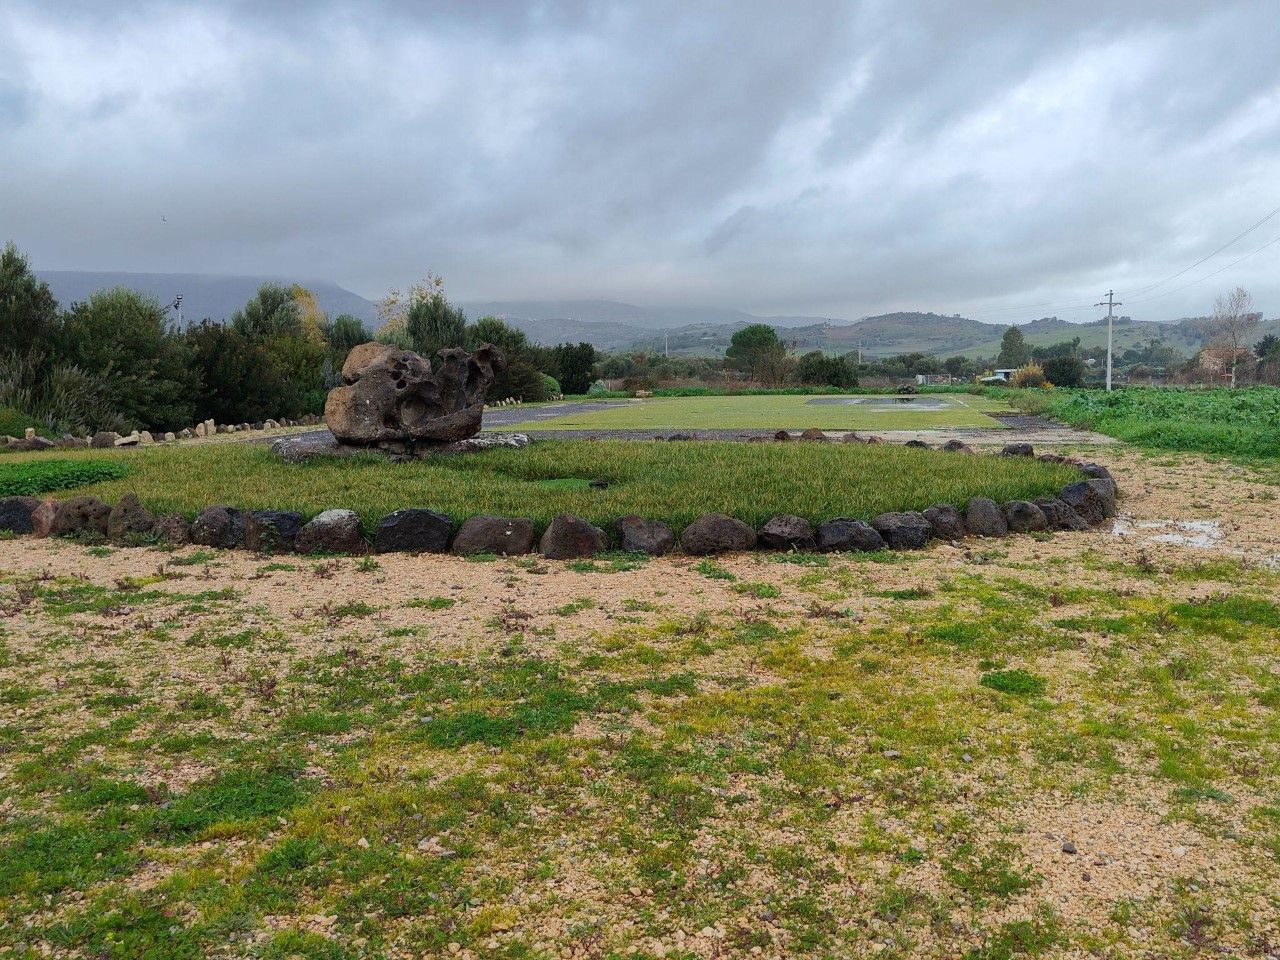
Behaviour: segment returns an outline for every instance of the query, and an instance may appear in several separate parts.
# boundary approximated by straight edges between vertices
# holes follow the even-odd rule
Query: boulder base
[[[268,510],[257,510],[249,512],[245,525],[245,547],[254,552],[270,554],[292,552],[302,524],[301,513],[290,511]]]
[[[767,549],[808,551],[816,548],[817,542],[812,525],[806,520],[797,516],[784,514],[771,518],[760,531],[758,539],[760,544]]]
[[[107,537],[114,541],[122,541],[134,536],[144,536],[153,532],[156,522],[155,516],[141,504],[133,492],[124,496],[111,511],[108,520]]]
[[[964,518],[956,508],[947,504],[939,504],[925,510],[924,515],[931,525],[933,536],[938,539],[952,541],[963,539],[966,535]]]
[[[964,516],[966,530],[970,535],[982,537],[1003,537],[1008,535],[1008,525],[1002,512],[994,500],[984,497],[973,497],[967,504]]]
[[[111,508],[96,497],[84,496],[72,498],[61,502],[56,507],[50,531],[54,536],[65,536],[88,533],[106,536]]]
[[[33,530],[32,516],[42,502],[37,498],[19,496],[0,499],[0,530],[18,534],[30,534]]]
[[[205,508],[197,516],[191,525],[190,538],[192,543],[223,549],[231,549],[241,545],[244,541],[245,529],[245,520],[240,511],[232,507],[219,505]]]
[[[871,526],[878,531],[890,549],[900,550],[919,549],[924,547],[932,536],[932,524],[922,513],[911,511],[882,513],[871,521]]]

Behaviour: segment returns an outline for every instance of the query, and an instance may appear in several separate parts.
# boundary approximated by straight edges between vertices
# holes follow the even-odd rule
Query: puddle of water
[[[1113,523],[1112,534],[1119,537],[1136,536],[1149,542],[1208,548],[1221,547],[1225,536],[1220,523],[1214,520],[1168,520],[1136,521],[1130,517],[1121,515]]]

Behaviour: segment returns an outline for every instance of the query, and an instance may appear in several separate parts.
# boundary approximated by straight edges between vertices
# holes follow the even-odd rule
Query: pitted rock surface
[[[501,349],[487,343],[470,354],[460,348],[441,349],[436,370],[419,354],[378,343],[360,344],[350,352],[341,372],[345,384],[330,391],[325,406],[325,422],[339,443],[412,453],[415,446],[447,443],[468,439],[480,430],[486,390],[507,364]]]

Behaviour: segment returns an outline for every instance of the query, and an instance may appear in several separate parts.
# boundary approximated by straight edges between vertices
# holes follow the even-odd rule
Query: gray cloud
[[[608,297],[650,304],[699,304],[848,317],[897,308],[926,308],[1003,321],[1051,313],[1084,320],[1105,288],[1137,289],[1196,260],[1280,203],[1280,41],[1273,3],[935,3],[919,0],[698,3],[415,3],[189,2],[103,3],[10,0],[0,12],[0,236],[15,238],[42,268],[265,273],[331,278],[370,296],[435,270],[459,299]],[[1132,306],[1133,315],[1157,320],[1205,312],[1220,288],[1242,282],[1270,314],[1280,310],[1276,247],[1184,292]],[[1147,296],[1174,288],[1280,235],[1280,217],[1207,265]]]

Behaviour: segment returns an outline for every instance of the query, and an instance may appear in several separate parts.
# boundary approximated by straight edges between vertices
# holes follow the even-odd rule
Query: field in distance
[[[929,394],[906,397],[854,394],[843,396],[765,395],[739,396],[663,397],[620,403],[602,403],[598,408],[569,413],[564,416],[503,425],[502,430],[523,430],[766,429],[878,430],[967,428],[998,429],[1003,425],[987,414],[1013,411],[1005,402],[982,396]]]

